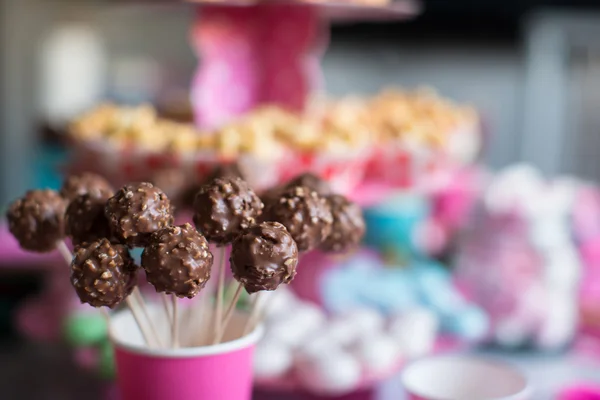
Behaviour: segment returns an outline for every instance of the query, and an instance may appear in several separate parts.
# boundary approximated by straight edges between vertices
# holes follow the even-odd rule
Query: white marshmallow
[[[342,351],[342,348],[339,342],[337,342],[326,336],[315,335],[315,336],[306,342],[295,351],[296,359],[299,360],[317,358],[322,354],[333,351]]]
[[[398,342],[391,337],[385,334],[377,334],[372,336],[362,338],[353,349],[353,353],[357,356],[363,367],[369,374],[379,374],[387,372],[394,366],[398,364],[400,356],[400,348]]]
[[[391,317],[389,327],[389,333],[399,344],[404,356],[408,358],[413,358],[422,356],[431,352],[436,339],[439,323],[438,317],[431,311],[427,309],[413,309],[413,310]]]
[[[532,166],[525,164],[517,164],[517,165],[507,168],[497,174],[487,189],[484,195],[484,204],[491,213],[503,213],[515,210],[526,213],[535,212],[535,204],[544,186],[543,179],[540,173]]]
[[[315,356],[307,357],[303,357],[296,365],[296,375],[303,387],[313,392],[334,395],[339,395],[350,392],[356,389],[361,379],[362,373],[360,364],[357,359],[348,353],[338,350],[329,349],[329,351],[322,352]]]
[[[267,335],[278,341],[294,348],[299,346],[324,325],[326,317],[322,310],[312,304],[306,303],[297,303],[297,305],[279,318],[271,321],[267,329]]]
[[[317,335],[328,339],[342,346],[346,346],[350,345],[360,338],[363,329],[357,323],[352,320],[337,317],[330,321]]]
[[[273,340],[268,340],[268,339],[261,342],[256,348],[254,358],[254,373],[257,378],[262,379],[270,379],[279,377],[285,374],[291,369],[293,362],[292,352],[290,348]]]
[[[375,309],[365,308],[359,308],[348,312],[341,316],[340,319],[346,321],[347,324],[351,324],[358,332],[358,336],[365,336],[375,332],[379,332],[383,330],[385,324],[385,320],[381,313]]]
[[[289,288],[283,287],[285,285],[281,285],[276,291],[265,291],[261,293],[261,302],[264,302],[267,319],[274,319],[294,309],[299,301],[294,293]]]

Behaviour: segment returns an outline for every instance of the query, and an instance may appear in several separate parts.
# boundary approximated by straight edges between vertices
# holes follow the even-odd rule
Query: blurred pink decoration
[[[491,317],[493,340],[502,345],[512,347],[528,344],[541,349],[556,349],[566,345],[574,338],[578,325],[578,297],[582,264],[575,237],[577,199],[582,187],[580,182],[564,176],[549,180],[533,167],[528,165],[514,165],[495,175],[485,190],[472,223],[461,241],[456,271],[457,282]],[[590,231],[588,222],[581,222],[583,232]]]
[[[584,383],[580,384],[574,385],[561,390],[555,400],[600,400],[600,387],[589,384]]]
[[[339,259],[334,255],[329,255],[320,251],[316,250],[307,253],[302,256],[298,268],[302,273],[297,274],[291,284],[294,291],[302,300],[308,301],[323,306],[321,279],[328,271],[339,266]]]
[[[495,340],[511,342],[504,335],[504,331],[510,331],[506,335],[519,342],[533,335],[539,330],[544,318],[544,292],[540,288],[539,280],[543,273],[543,266],[540,258],[527,239],[525,223],[518,218],[509,216],[495,217],[487,216],[480,216],[475,229],[469,233],[461,247],[456,274],[457,285],[474,301],[490,315],[491,329],[496,335]]]
[[[600,193],[596,188],[586,187],[579,192],[573,214],[574,230],[583,266],[583,276],[580,289],[580,314],[582,326],[587,332],[600,336],[600,220]]]
[[[482,172],[476,167],[471,167],[455,171],[448,184],[433,194],[433,218],[442,226],[449,230],[457,229],[466,223],[470,212],[474,205],[481,189],[482,177]]]
[[[284,4],[262,4],[243,7],[235,7],[206,4],[198,15],[192,34],[192,41],[201,62],[192,84],[192,101],[195,111],[197,126],[205,128],[214,128],[260,105],[276,104],[295,111],[303,111],[309,96],[321,86],[322,80],[319,64],[319,58],[326,45],[327,35],[315,7]]]

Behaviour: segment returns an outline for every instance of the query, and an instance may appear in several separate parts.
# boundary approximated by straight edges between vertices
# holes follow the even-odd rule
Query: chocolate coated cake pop
[[[101,192],[99,197],[94,196],[90,193],[79,196],[72,200],[67,209],[65,215],[65,225],[67,235],[71,237],[72,241],[75,245],[85,242],[92,242],[104,238],[111,238],[111,233],[109,224],[104,212],[108,200],[112,195],[109,193]]]
[[[98,198],[106,196],[110,197],[114,194],[114,190],[105,178],[99,175],[91,173],[84,173],[80,175],[73,175],[66,179],[59,193],[68,201],[72,201],[80,195],[89,194],[93,197]]]
[[[52,190],[33,190],[26,193],[24,197],[13,202],[9,207],[7,215],[9,230],[18,241],[21,247],[26,250],[37,252],[49,252],[55,248],[57,241],[62,240],[64,236],[64,216],[67,203],[58,193]]]
[[[146,245],[152,233],[173,224],[173,219],[170,202],[166,195],[158,188],[149,183],[144,182],[126,185],[122,188],[112,197],[108,200],[105,210],[105,214],[109,221],[109,225],[116,238],[131,247]]]
[[[255,223],[258,216],[262,213],[263,203],[246,182],[239,178],[217,178],[212,183],[202,187],[196,196],[194,203],[194,222],[198,230],[211,242],[221,245],[230,243],[246,229]]]
[[[302,186],[306,187],[311,190],[316,191],[319,195],[323,196],[331,194],[331,189],[328,183],[313,173],[308,172],[297,176],[287,183],[285,186],[286,189],[291,188],[298,186]]]
[[[323,251],[340,252],[348,251],[359,244],[365,232],[365,224],[361,210],[359,206],[340,195],[331,195],[326,197],[332,213],[333,219],[332,229],[330,233],[323,242],[320,247]]]
[[[264,290],[274,290],[282,283],[290,283],[296,274],[296,268],[298,261],[298,248],[291,235],[283,225],[277,222],[264,222],[250,228],[242,235],[233,242],[230,262],[233,275],[245,288],[248,293],[252,293]]]
[[[209,184],[213,181],[218,178],[223,179],[228,179],[239,178],[243,180],[245,179],[244,175],[241,170],[239,165],[236,163],[229,163],[227,164],[221,164],[214,168],[206,179],[206,183]]]
[[[190,224],[185,224],[181,226],[170,226],[156,232],[151,236],[150,243],[142,254],[142,266],[146,272],[148,282],[154,286],[157,292],[163,292],[181,297],[193,298],[203,288],[210,277],[213,256],[209,249],[207,240]]]
[[[325,199],[320,196],[316,192],[305,187],[294,187],[284,191],[280,197],[267,206],[263,220],[279,222],[284,225],[295,241],[300,251],[307,251],[318,247],[321,243],[329,234],[331,230],[333,220],[330,208]]]
[[[71,265],[71,282],[82,303],[87,303],[94,307],[105,307],[113,308],[120,304],[132,291],[135,283],[135,270],[133,262],[124,246],[110,243],[106,238],[79,246],[75,250],[74,259]]]

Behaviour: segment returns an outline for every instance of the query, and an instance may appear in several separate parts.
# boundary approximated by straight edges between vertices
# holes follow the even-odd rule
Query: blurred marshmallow
[[[277,318],[282,315],[293,310],[298,302],[296,295],[288,288],[282,285],[275,291],[265,291],[261,292],[261,300],[265,306],[266,318],[269,319]]]
[[[422,356],[428,353],[433,349],[439,325],[439,321],[436,315],[431,310],[419,308],[391,317],[389,327],[389,333],[398,343],[404,356],[408,358],[413,358]]]
[[[267,336],[294,348],[298,347],[325,324],[326,317],[323,311],[318,307],[308,303],[297,303],[294,307],[288,310],[288,312],[271,321],[267,331]]]
[[[379,333],[370,336],[361,338],[353,350],[354,353],[368,374],[378,374],[387,372],[393,367],[398,364],[400,356],[400,347],[397,340],[383,333]]]
[[[296,365],[296,375],[302,386],[314,392],[332,395],[340,395],[354,390],[359,385],[362,374],[361,366],[357,359],[348,353],[335,348],[331,348],[309,356],[301,357]]]
[[[290,348],[273,340],[267,340],[261,342],[256,348],[254,358],[254,373],[257,378],[262,379],[270,379],[279,377],[286,374],[291,368],[293,361],[292,352]]]
[[[374,332],[382,331],[385,324],[385,320],[381,313],[375,309],[365,308],[358,308],[347,312],[340,317],[348,324],[351,324],[353,329],[357,330],[359,336],[368,335]]]

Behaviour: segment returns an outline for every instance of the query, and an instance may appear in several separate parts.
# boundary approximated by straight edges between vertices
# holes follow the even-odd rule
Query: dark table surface
[[[74,364],[67,346],[42,344],[12,340],[0,342],[0,399],[5,400],[69,400],[73,399],[100,400],[107,400],[109,393],[114,392],[110,385]],[[574,352],[549,354],[537,353],[509,353],[487,350],[476,353],[501,359],[517,365],[528,375],[536,391],[533,400],[542,400],[553,399],[558,390],[570,384],[581,382],[588,382],[600,384],[600,361]],[[347,397],[348,400],[361,400],[369,398],[373,400],[404,400],[398,376],[388,382],[373,396],[363,396]],[[266,396],[262,393],[255,396],[255,400],[307,400],[304,396],[274,395]]]

